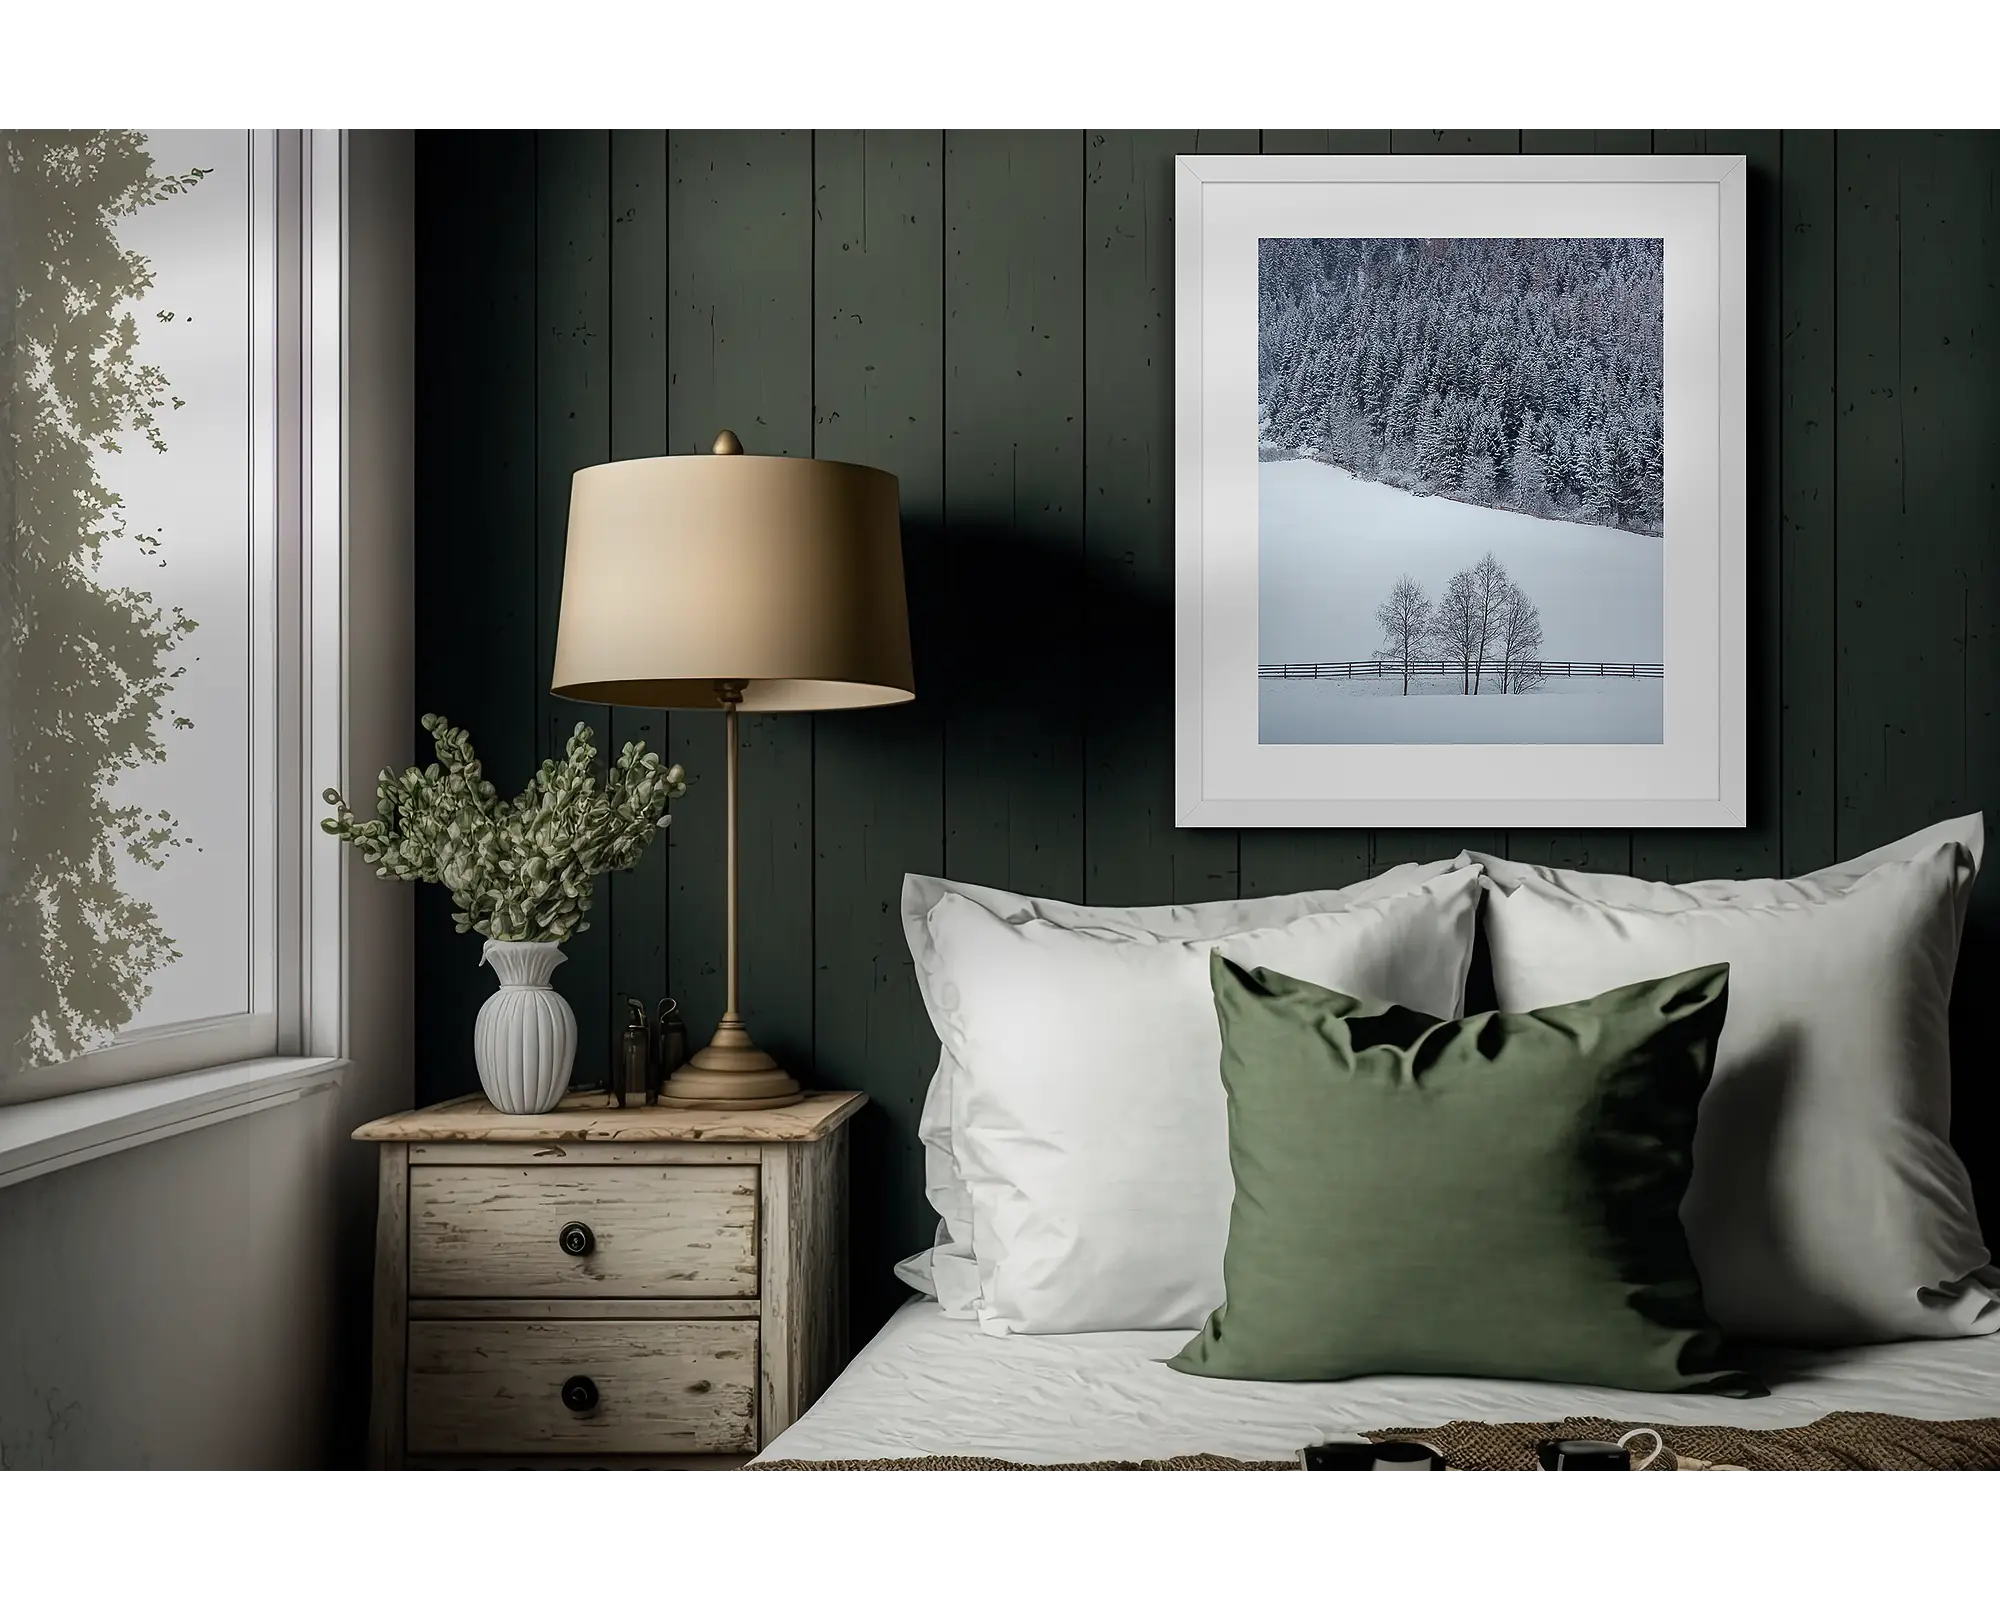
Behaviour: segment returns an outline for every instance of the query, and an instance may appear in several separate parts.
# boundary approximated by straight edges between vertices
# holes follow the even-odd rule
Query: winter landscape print
[[[1659,744],[1663,702],[1663,241],[1645,238],[1268,238],[1259,241],[1259,742],[1266,744]]]

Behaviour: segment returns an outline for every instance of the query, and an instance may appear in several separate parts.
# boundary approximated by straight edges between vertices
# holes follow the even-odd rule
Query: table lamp
[[[809,712],[900,703],[915,696],[899,532],[897,479],[881,470],[833,461],[746,455],[733,432],[723,430],[709,454],[626,460],[583,469],[573,479],[552,691],[559,696],[613,705],[722,711],[726,730],[726,1009],[711,1041],[671,1075],[660,1091],[665,1104],[708,1109],[765,1109],[797,1102],[798,1083],[753,1042],[739,1010],[738,712]]]

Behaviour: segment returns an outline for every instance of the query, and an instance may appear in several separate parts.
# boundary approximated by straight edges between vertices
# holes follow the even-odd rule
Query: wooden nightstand
[[[574,1095],[546,1116],[503,1116],[478,1095],[369,1123],[353,1137],[381,1143],[370,1465],[556,1465],[566,1456],[611,1465],[720,1466],[737,1464],[774,1438],[814,1401],[846,1360],[846,1122],[866,1100],[858,1093],[813,1093],[797,1106],[753,1113],[614,1108],[604,1095]]]

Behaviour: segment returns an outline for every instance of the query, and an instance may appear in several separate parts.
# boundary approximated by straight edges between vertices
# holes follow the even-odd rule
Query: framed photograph
[[[1176,178],[1176,821],[1183,826],[1739,827],[1745,825],[1745,165],[1741,157],[1182,156]]]

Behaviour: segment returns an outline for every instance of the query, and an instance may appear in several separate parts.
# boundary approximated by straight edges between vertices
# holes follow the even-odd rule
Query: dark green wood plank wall
[[[2000,138],[1990,134],[1572,130],[430,133],[420,136],[420,700],[470,725],[496,782],[515,787],[580,719],[612,738],[663,739],[696,780],[663,850],[611,888],[558,978],[584,1024],[581,1075],[597,1075],[622,992],[679,995],[699,1041],[721,999],[720,728],[711,715],[600,711],[547,697],[569,472],[597,459],[701,449],[727,425],[753,450],[863,460],[899,474],[921,698],[895,710],[745,721],[745,990],[757,1035],[814,1082],[864,1088],[875,1102],[855,1134],[856,1308],[863,1332],[898,1298],[888,1265],[929,1237],[915,1122],[937,1049],[914,991],[896,905],[904,871],[941,872],[1108,904],[1286,892],[1476,845],[1531,859],[1672,877],[1807,870],[1945,816],[2000,802]],[[1171,824],[1172,167],[1176,151],[1742,153],[1750,158],[1751,827],[1738,833],[1338,830],[1177,831]],[[1983,1061],[1998,1039],[1978,1011],[2000,956],[2000,873],[1979,894],[1960,988],[1958,1128],[1990,1218],[2000,1211],[2000,1101]],[[421,1093],[435,1097],[471,1088],[470,1019],[491,984],[429,890],[419,908]]]

